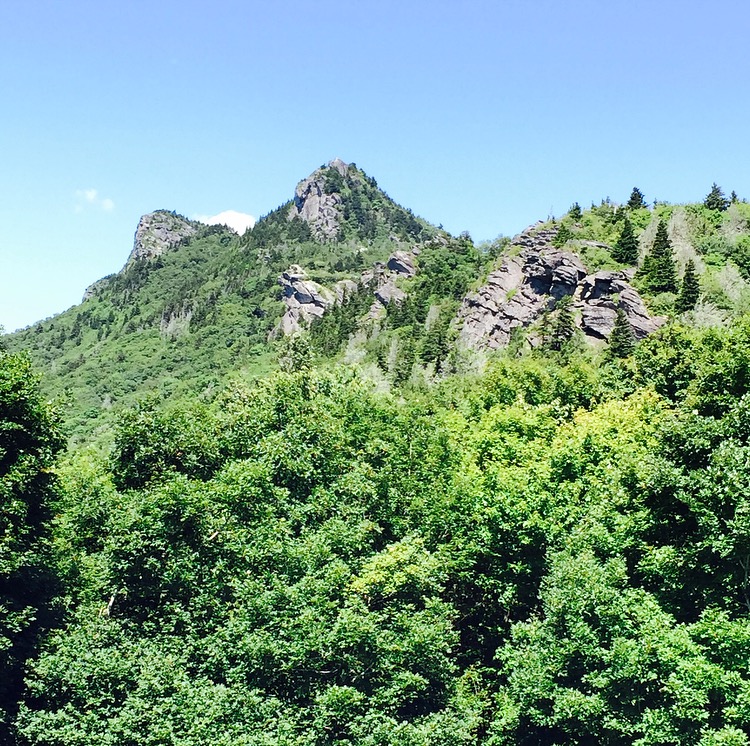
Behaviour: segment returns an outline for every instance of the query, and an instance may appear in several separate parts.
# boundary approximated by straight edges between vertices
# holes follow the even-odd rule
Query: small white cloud
[[[213,216],[196,215],[195,219],[208,225],[225,225],[241,235],[247,230],[255,225],[256,219],[252,215],[232,210],[227,210]]]
[[[75,191],[76,204],[73,210],[78,213],[83,212],[85,206],[90,205],[108,212],[112,211],[115,205],[112,199],[100,197],[97,189],[89,188],[91,189],[83,189]]]

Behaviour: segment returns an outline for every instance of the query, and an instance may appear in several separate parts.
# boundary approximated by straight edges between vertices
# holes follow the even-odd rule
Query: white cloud
[[[227,210],[213,216],[196,215],[195,219],[208,225],[225,225],[241,235],[247,230],[255,225],[256,218],[249,214],[243,213],[233,210]]]
[[[79,213],[83,211],[85,207],[89,205],[103,210],[109,212],[113,210],[115,206],[114,200],[100,197],[97,189],[90,188],[88,189],[80,189],[75,191],[76,204],[74,210]]]

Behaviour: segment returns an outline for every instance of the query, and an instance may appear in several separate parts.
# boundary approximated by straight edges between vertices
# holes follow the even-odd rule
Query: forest
[[[750,318],[746,313],[746,203],[731,203],[648,207],[634,191],[629,205],[574,206],[556,225],[560,247],[573,247],[594,267],[640,266],[633,281],[666,322],[639,341],[620,317],[609,341],[594,347],[583,342],[570,301],[560,301],[531,345],[520,336],[476,365],[456,346],[455,314],[462,300],[509,250],[507,239],[476,246],[468,235],[445,238],[390,205],[370,181],[356,208],[371,216],[358,234],[352,208],[335,243],[320,246],[295,223],[274,218],[240,241],[214,228],[150,266],[127,267],[98,298],[10,338],[0,357],[0,743],[4,746],[390,746],[631,745],[739,746],[750,743]],[[300,336],[267,339],[281,302],[272,292],[277,268],[304,259],[322,281],[384,255],[385,213],[394,214],[409,241],[424,233],[417,274],[402,283],[406,296],[373,322],[363,290],[342,300]],[[104,407],[80,372],[98,358],[133,382]],[[208,314],[177,340],[159,332],[161,317],[183,297]],[[692,230],[689,256],[672,249],[677,212]],[[633,254],[633,237],[650,230],[650,253]],[[55,373],[54,363],[81,355],[82,363]],[[153,348],[150,373],[135,352]],[[171,369],[175,380],[164,387],[150,382]],[[193,371],[181,383],[176,359]]]

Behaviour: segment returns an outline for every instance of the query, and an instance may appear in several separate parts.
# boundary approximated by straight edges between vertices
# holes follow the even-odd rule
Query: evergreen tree
[[[653,245],[650,253],[644,262],[642,272],[650,289],[655,292],[678,292],[677,271],[671,244],[668,236],[666,223],[662,218],[658,225]]]
[[[712,210],[725,211],[728,207],[730,203],[726,198],[720,187],[714,182],[711,190],[704,200],[705,207]]]
[[[643,193],[635,186],[632,191],[629,199],[627,204],[628,208],[633,209],[639,209],[647,207],[644,197]]]
[[[639,249],[639,245],[631,223],[627,216],[625,216],[622,231],[612,250],[612,257],[618,262],[629,265],[634,265],[638,263]]]
[[[701,291],[693,260],[689,260],[686,265],[685,272],[682,281],[680,292],[675,305],[676,311],[679,313],[694,309]]]
[[[559,248],[563,247],[566,243],[574,237],[574,235],[570,229],[565,224],[561,224],[561,225],[552,241],[552,243],[555,247]]]
[[[557,302],[556,312],[554,317],[551,322],[548,336],[545,346],[552,350],[557,351],[563,350],[568,342],[572,339],[575,334],[576,328],[575,320],[572,309],[572,296],[565,296]]]
[[[629,356],[635,348],[636,344],[636,340],[632,329],[622,309],[618,308],[614,326],[609,338],[609,346],[606,352],[610,358],[624,358]]]
[[[578,202],[575,202],[571,207],[568,213],[569,217],[576,222],[580,221],[582,218],[582,210]]]
[[[736,191],[732,190],[730,197],[730,200],[731,204],[736,204],[739,200]]]

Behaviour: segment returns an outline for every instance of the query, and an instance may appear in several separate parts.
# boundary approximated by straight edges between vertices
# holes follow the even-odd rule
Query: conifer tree
[[[582,210],[578,202],[575,202],[571,207],[568,213],[571,219],[578,223],[582,218]]]
[[[615,324],[609,338],[609,346],[607,352],[608,356],[612,358],[624,358],[629,356],[635,348],[636,344],[636,340],[631,327],[622,309],[618,308]]]
[[[644,197],[643,193],[636,187],[634,187],[628,200],[627,207],[631,209],[638,209],[647,207]]]
[[[666,222],[662,219],[658,223],[655,239],[650,253],[644,262],[642,272],[650,289],[655,292],[678,292],[677,271],[671,244],[668,235]]]
[[[693,260],[692,259],[687,262],[684,275],[682,281],[680,292],[675,305],[675,309],[679,313],[694,309],[700,294],[700,285]]]
[[[561,224],[561,225],[552,241],[552,243],[555,247],[559,248],[563,247],[566,243],[574,237],[574,235],[570,229],[565,224]]]
[[[612,257],[618,262],[629,265],[634,265],[638,263],[639,249],[639,245],[630,221],[626,215],[624,219],[623,229],[619,237],[612,250]]]
[[[572,338],[575,334],[576,328],[575,320],[572,309],[572,296],[565,296],[557,302],[556,313],[550,324],[549,335],[547,346],[554,351],[561,351]]]
[[[720,187],[714,182],[711,190],[704,200],[704,206],[711,210],[726,211],[730,203],[726,198]]]

